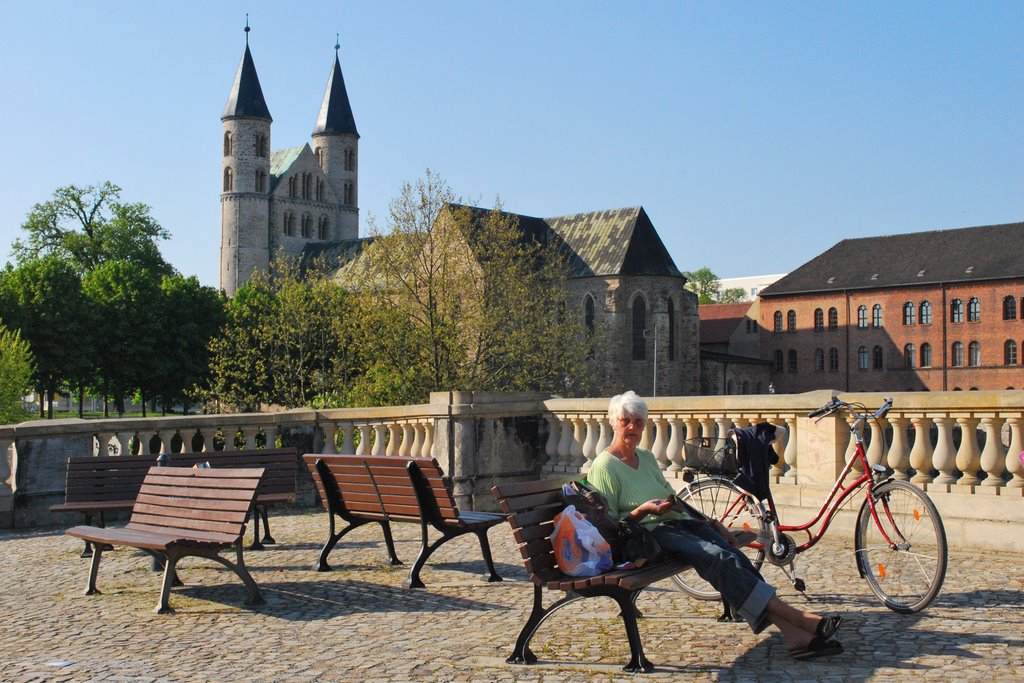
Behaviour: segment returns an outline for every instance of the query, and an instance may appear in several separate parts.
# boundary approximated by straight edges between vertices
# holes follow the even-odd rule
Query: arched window
[[[257,170],[255,176],[255,191],[261,193],[266,191],[266,173],[261,170]]]
[[[881,346],[874,346],[872,355],[873,357],[873,369],[879,370],[883,368],[883,350]]]
[[[919,316],[921,324],[932,324],[932,307],[929,301],[922,301],[919,308]]]
[[[784,370],[784,353],[780,350],[776,350],[774,353],[775,369],[778,373]]]
[[[317,163],[321,170],[323,169],[323,152],[321,147],[317,146],[314,151]]]
[[[904,348],[904,367],[910,369],[914,368],[917,359],[916,354],[916,349],[914,344],[907,344]]]
[[[796,350],[792,349],[788,351],[788,373],[797,373],[797,354]]]
[[[322,179],[317,179],[316,188],[316,201],[324,201],[325,193],[325,185]]]
[[[344,152],[344,170],[349,171],[355,171],[355,152],[352,148],[347,148]]]
[[[302,195],[303,199],[308,199],[312,198],[312,175],[309,173],[304,173],[302,177]]]
[[[819,372],[823,372],[825,368],[825,359],[824,350],[820,348],[816,348],[814,353],[815,359],[815,371]]]
[[[1014,320],[1017,318],[1016,311],[1016,300],[1013,295],[1009,295],[1003,298],[1003,320]]]
[[[1004,365],[1017,365],[1017,343],[1013,340],[1007,340],[1004,345]]]
[[[353,203],[353,199],[354,195],[352,183],[348,182],[344,184],[343,191],[343,203],[348,206],[351,206]]]
[[[642,296],[637,296],[634,300],[633,306],[632,329],[632,360],[646,360],[646,302]]]
[[[286,236],[294,236],[294,217],[291,211],[285,211],[283,218],[283,231]]]
[[[673,362],[676,358],[676,333],[675,308],[673,300],[670,297],[667,302],[668,334],[668,346],[667,359]]]
[[[968,346],[968,365],[972,367],[977,367],[981,365],[980,350],[980,343],[976,341],[971,341]]]
[[[819,308],[814,310],[814,329],[817,333],[824,330],[824,315],[823,310]]]
[[[830,330],[838,330],[838,312],[836,308],[833,307],[828,309],[828,326]]]
[[[787,313],[787,328],[788,332],[796,332],[796,312],[793,310],[789,310]]]
[[[964,351],[963,344],[959,342],[955,342],[952,344],[951,365],[954,367],[962,367],[964,364]]]
[[[931,346],[927,343],[922,343],[920,351],[920,367],[926,368],[932,366],[932,359]]]
[[[223,156],[227,157],[232,155],[233,149],[233,145],[232,134],[229,130],[224,133],[223,144]]]
[[[310,238],[312,233],[312,222],[310,214],[306,213],[302,215],[301,224],[301,236],[304,238]]]
[[[916,307],[913,302],[908,301],[903,306],[903,325],[914,325],[916,321]]]
[[[783,332],[783,315],[781,311],[776,311],[774,314],[774,332],[779,333]]]
[[[971,297],[968,302],[967,315],[968,322],[980,322],[980,301],[975,297]]]
[[[956,298],[952,300],[950,307],[950,315],[949,319],[951,323],[962,323],[964,312],[962,299]]]
[[[857,314],[857,328],[868,328],[867,307],[863,305],[858,307]]]
[[[255,155],[260,158],[266,158],[268,155],[267,137],[261,134],[257,134],[255,138],[255,143],[254,147]]]
[[[289,178],[289,198],[297,198],[298,194],[298,177],[294,175]]]
[[[833,347],[829,349],[829,372],[839,372],[839,352],[837,348]]]
[[[594,298],[588,293],[584,298],[584,321],[588,336],[593,336],[595,332],[595,305]]]
[[[233,172],[230,166],[224,169],[223,180],[223,192],[233,192]]]
[[[318,239],[323,240],[328,239],[329,231],[329,219],[325,214],[319,218],[318,231]]]
[[[868,350],[866,346],[860,346],[858,349],[858,368],[861,370],[867,370],[869,366],[868,363],[869,363]]]
[[[883,326],[882,311],[882,306],[879,304],[874,304],[872,310],[872,327],[876,328],[880,328]]]

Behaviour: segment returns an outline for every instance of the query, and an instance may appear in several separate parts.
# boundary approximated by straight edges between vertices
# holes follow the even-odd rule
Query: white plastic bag
[[[554,518],[555,525],[554,530],[550,537],[558,566],[563,573],[572,576],[594,576],[610,570],[613,564],[610,546],[594,525],[590,522],[572,505],[568,506]]]

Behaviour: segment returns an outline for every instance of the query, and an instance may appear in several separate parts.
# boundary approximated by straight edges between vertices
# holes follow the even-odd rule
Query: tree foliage
[[[683,275],[687,278],[686,288],[698,295],[698,302],[703,305],[712,304],[738,303],[744,300],[746,293],[742,288],[729,288],[721,291],[721,282],[717,275],[707,267],[703,267],[695,271],[690,272],[684,271]]]
[[[20,332],[9,330],[0,322],[0,424],[19,422],[27,416],[22,406],[23,397],[28,393],[32,386],[34,359],[28,343],[21,338]]]

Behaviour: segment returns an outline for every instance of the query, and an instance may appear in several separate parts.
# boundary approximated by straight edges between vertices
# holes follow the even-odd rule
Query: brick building
[[[772,362],[772,380],[778,392],[795,393],[818,389],[850,391],[925,391],[1024,388],[1024,222],[841,241],[760,293],[761,357]]]
[[[771,363],[760,358],[760,347],[759,300],[728,304],[712,304],[699,306],[700,330],[700,394],[707,395],[761,394],[769,392]]]

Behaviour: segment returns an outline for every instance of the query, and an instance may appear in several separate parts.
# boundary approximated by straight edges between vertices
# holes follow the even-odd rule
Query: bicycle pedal
[[[804,593],[806,589],[806,586],[804,580],[799,578],[795,578],[793,582],[794,589],[799,592]]]

